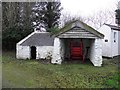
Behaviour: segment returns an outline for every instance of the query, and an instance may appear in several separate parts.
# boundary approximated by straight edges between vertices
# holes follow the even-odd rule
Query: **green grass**
[[[15,57],[15,53],[11,52],[3,52],[2,63],[3,70],[2,77],[3,78],[2,83],[3,81],[2,87],[5,88],[117,88],[118,81],[117,81],[116,77],[118,76],[118,71],[117,69],[118,67],[116,63],[118,63],[117,59],[113,61],[112,59],[107,60],[105,59],[102,67],[95,67],[90,63],[84,63],[86,64],[78,63],[64,63],[60,65],[55,65],[48,63],[42,63],[41,61],[31,60],[17,60]],[[117,84],[114,84],[113,86],[113,82]]]

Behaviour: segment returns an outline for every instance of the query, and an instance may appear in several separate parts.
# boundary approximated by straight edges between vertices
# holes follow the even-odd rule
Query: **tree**
[[[21,20],[20,16],[19,12],[20,14],[20,7],[21,9],[20,4],[19,2],[13,2],[15,3],[11,2],[3,2],[2,5],[2,17],[3,15],[2,24],[2,43],[3,41],[2,45],[3,43],[3,48],[9,49],[13,49],[11,48],[15,47],[15,43],[17,40],[18,39],[17,36],[19,37],[19,34],[16,34],[19,32],[19,28],[17,27],[20,27],[20,18]],[[15,37],[16,35],[16,39]]]
[[[14,2],[2,2],[2,17],[3,15],[2,24],[2,37],[3,35],[2,39],[3,49],[15,49],[16,43],[26,36],[27,35],[33,31],[31,24],[31,7],[32,9],[31,3]]]
[[[119,1],[117,6],[117,10],[115,10],[116,14],[116,22],[119,26],[120,24],[120,1]]]
[[[22,19],[22,23],[20,24],[22,24],[24,36],[25,36],[31,33],[31,31],[32,33],[34,29],[32,23],[32,18],[33,20],[32,15],[32,8],[34,7],[35,3],[33,2],[23,2],[22,5],[21,15]]]
[[[88,19],[87,23],[92,26],[96,29],[100,28],[104,23],[111,24],[113,24],[115,22],[114,19],[114,10],[101,10],[103,11],[99,11],[92,16],[90,17],[88,17]]]
[[[42,28],[45,28],[44,21],[43,22],[44,15],[44,11],[46,7],[45,7],[47,3],[48,2],[36,2],[33,8],[32,9],[32,17],[33,27],[37,30],[42,31],[41,27]]]
[[[119,9],[115,10],[116,16],[116,22],[119,26],[120,24],[120,0],[118,3],[118,8]]]
[[[49,1],[43,2],[37,2],[34,8],[33,9],[33,16],[34,20],[33,18],[34,22],[33,20],[34,24],[34,27],[37,29],[41,30],[41,28],[45,28],[47,30],[45,31],[50,31],[50,28],[58,27],[58,26],[60,22],[59,21],[61,13],[62,7],[61,8],[61,3],[60,2],[56,0],[52,0],[50,3]]]
[[[80,16],[73,16],[68,13],[63,14],[61,19],[62,25],[62,26],[68,22],[70,22],[72,20],[76,20],[76,19],[81,21],[91,26],[96,29],[97,29],[103,25],[105,23],[110,24],[114,22],[114,10],[109,11],[111,10],[106,10],[104,11],[99,11],[91,16],[87,17],[83,17],[79,15]]]
[[[51,29],[49,28],[56,27],[59,25],[59,20],[61,13],[59,12],[63,9],[59,6],[61,6],[61,3],[57,1],[53,0],[52,2],[47,2],[46,9],[44,13],[45,13],[44,16],[43,20],[45,23],[46,28]]]
[[[11,27],[12,27],[18,24],[20,19],[19,12],[20,14],[19,10],[20,12],[20,3],[16,2],[17,3],[13,2],[15,3],[11,2],[7,3],[9,2],[3,2],[2,5],[2,10],[3,14],[2,12],[3,20],[2,18],[3,29],[1,30],[5,31]]]
[[[120,9],[118,9],[114,12],[116,12],[116,22],[119,26],[120,24]]]

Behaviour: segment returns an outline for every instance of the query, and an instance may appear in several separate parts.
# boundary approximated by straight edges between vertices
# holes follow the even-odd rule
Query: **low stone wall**
[[[53,50],[53,46],[37,46],[36,50],[37,48],[36,52],[37,51],[36,59],[52,59]]]
[[[28,46],[22,46],[18,44],[17,44],[16,48],[17,46],[16,54],[16,58],[19,59],[30,59],[30,47]]]

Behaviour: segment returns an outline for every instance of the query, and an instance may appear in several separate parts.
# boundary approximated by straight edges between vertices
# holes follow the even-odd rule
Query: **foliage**
[[[75,20],[79,20],[91,26],[96,29],[99,29],[104,23],[111,24],[113,23],[114,15],[114,11],[112,10],[106,9],[108,10],[98,10],[97,12],[93,13],[92,14],[88,16],[86,16],[78,15],[80,16],[76,15],[72,15],[69,13],[63,13],[61,16],[61,22],[62,20],[61,26],[63,26],[67,23],[69,23],[69,21]]]
[[[37,28],[41,28],[39,27],[45,28],[48,32],[49,30],[48,29],[56,27],[59,25],[59,20],[61,13],[62,8],[61,7],[61,3],[60,2],[56,0],[52,0],[51,2],[48,1],[44,2],[40,2],[36,3],[35,7],[33,9],[34,22],[36,22],[36,24],[34,26]]]
[[[3,35],[2,39],[3,49],[6,50],[10,50],[15,49],[16,45],[16,43],[25,37],[27,37],[25,36],[31,33],[26,31],[28,30],[24,30],[23,32],[23,29],[19,27],[18,28],[16,27],[12,27],[14,28],[9,28],[9,30],[5,31],[3,31],[2,35]]]
[[[42,61],[41,60],[35,61],[37,60],[17,60],[15,57],[15,53],[11,52],[3,52],[2,62],[3,64],[3,71],[2,69],[3,75],[3,88],[43,88],[114,88],[114,86],[110,84],[108,85],[109,84],[105,81],[112,80],[115,82],[113,83],[117,83],[117,78],[114,79],[113,77],[116,76],[117,72],[117,64],[114,63],[118,60],[116,60],[114,58],[114,62],[113,64],[113,59],[110,60],[104,59],[103,66],[101,67],[94,67],[91,63],[87,62],[85,64],[72,62],[65,62],[61,65],[55,65],[48,63],[42,63]]]
[[[45,24],[47,28],[51,28],[57,26],[58,26],[59,22],[59,20],[61,13],[59,12],[63,9],[59,6],[61,6],[61,3],[57,1],[53,0],[53,2],[47,2],[46,10],[45,11],[45,15],[43,19],[45,22]]]
[[[41,30],[40,31],[42,30],[40,29],[45,27],[44,22],[42,19],[44,18],[44,13],[45,7],[47,3],[45,2],[36,2],[32,10],[32,16],[33,20],[32,18],[33,23],[33,27],[37,30]]]
[[[58,27],[55,27],[48,29],[48,33],[49,31],[52,35],[56,33],[60,30]]]
[[[114,12],[116,12],[116,18],[117,20],[116,22],[119,26],[120,24],[120,9],[118,9]]]
[[[33,31],[31,19],[32,19],[30,15],[31,15],[31,10],[32,6],[34,3],[13,2],[2,2],[2,8],[3,6],[2,11],[3,16],[2,23],[3,21],[2,26],[2,38],[3,44],[2,42],[3,49],[5,49],[10,50],[15,49],[16,43],[22,39],[27,35],[31,33]]]

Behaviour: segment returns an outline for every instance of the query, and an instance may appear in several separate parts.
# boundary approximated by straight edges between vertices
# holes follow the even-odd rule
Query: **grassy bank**
[[[84,63],[86,64],[78,63],[64,63],[60,65],[55,65],[48,63],[43,63],[43,61],[29,60],[17,60],[15,57],[15,53],[11,52],[3,52],[2,62],[3,66],[3,88],[9,88],[13,87],[18,88],[113,88],[117,87],[118,81],[118,73],[117,75],[118,69],[117,71],[118,66],[117,63],[118,63],[117,59],[111,60],[113,59],[106,60],[108,59],[104,59],[103,66],[101,67],[95,67],[90,63]],[[115,83],[115,85],[111,84],[114,83]]]

